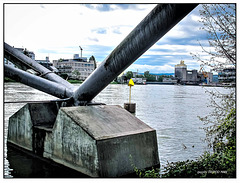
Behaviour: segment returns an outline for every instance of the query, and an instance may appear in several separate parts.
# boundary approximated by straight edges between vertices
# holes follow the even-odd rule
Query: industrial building
[[[188,65],[184,64],[184,61],[180,61],[180,64],[175,65],[175,78],[176,78],[178,83],[183,84],[197,84],[204,83],[208,84],[212,83],[213,79],[213,73],[209,72],[205,72],[202,68],[202,66],[199,72],[196,70],[187,70],[187,66]]]

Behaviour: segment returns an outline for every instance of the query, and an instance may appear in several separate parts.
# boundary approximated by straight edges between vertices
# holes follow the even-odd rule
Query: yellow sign
[[[128,85],[129,86],[134,86],[134,83],[132,79],[130,79]]]

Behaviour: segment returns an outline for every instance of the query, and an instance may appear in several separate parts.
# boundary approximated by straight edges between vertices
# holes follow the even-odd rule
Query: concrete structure
[[[92,60],[87,61],[87,58],[85,57],[79,57],[79,55],[78,54],[74,54],[73,59],[65,59],[53,60],[53,66],[57,68],[59,72],[59,74],[67,74],[71,79],[71,77],[75,77],[73,73],[74,71],[78,71],[80,74],[79,79],[84,80],[95,70],[94,61]]]
[[[187,81],[187,67],[184,63],[184,61],[180,61],[180,64],[175,65],[175,77],[177,77],[180,81],[185,82]]]
[[[108,105],[95,106],[63,107],[59,109],[56,103],[37,103],[33,104],[27,104],[9,118],[8,143],[14,144],[32,152],[41,157],[47,158],[68,167],[83,173],[92,177],[120,177],[134,172],[131,162],[140,169],[150,168],[155,166],[159,167],[158,149],[157,144],[156,131],[119,106],[106,106]]]
[[[199,84],[204,82],[208,84],[213,82],[213,73],[209,72],[199,72],[196,70],[187,70],[187,66],[188,65],[184,64],[184,61],[180,61],[180,64],[175,65],[175,77],[177,78],[178,82],[178,83],[185,84]]]

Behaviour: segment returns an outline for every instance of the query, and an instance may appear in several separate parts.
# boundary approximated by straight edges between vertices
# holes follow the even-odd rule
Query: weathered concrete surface
[[[55,121],[58,111],[58,107],[56,103],[37,103],[33,104],[27,104],[24,106],[22,108],[9,118],[8,131],[8,142],[10,142],[19,146],[23,148],[34,152],[38,154],[39,151],[42,152],[42,150],[38,150],[43,148],[43,145],[41,141],[44,141],[43,137],[45,136],[45,130],[37,129],[40,128],[44,128],[44,129],[52,127]]]
[[[50,125],[55,118],[56,114],[56,107],[52,106],[41,106],[46,104],[32,106],[28,104],[10,118],[9,137],[8,141],[16,144],[20,143],[19,146],[28,147],[27,149],[32,150],[34,153],[76,170],[92,177],[119,177],[133,172],[133,167],[131,166],[130,155],[135,166],[140,169],[147,168],[159,165],[159,161],[156,135],[156,131],[119,106],[106,106],[108,105],[95,106],[62,107],[58,112],[54,125]],[[44,118],[42,114],[35,113],[39,108],[48,113],[49,120]],[[25,137],[28,143],[23,143],[17,139],[20,134],[27,134],[29,135],[23,135],[23,140]],[[21,126],[25,124],[26,128],[22,128],[17,130],[15,126]],[[37,117],[43,120],[36,120],[33,116]]]
[[[125,109],[131,113],[135,113],[136,111],[136,103],[124,103],[124,109]]]
[[[10,142],[19,146],[25,149],[32,151],[32,123],[31,116],[29,110],[28,105],[26,105],[23,107],[13,115],[10,117],[8,127],[8,142]]]

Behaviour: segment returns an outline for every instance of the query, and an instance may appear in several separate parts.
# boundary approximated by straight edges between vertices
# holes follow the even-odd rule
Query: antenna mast
[[[81,46],[79,46],[81,53],[81,59],[82,57],[82,52],[83,48],[82,50]]]

